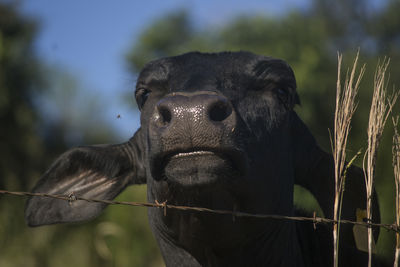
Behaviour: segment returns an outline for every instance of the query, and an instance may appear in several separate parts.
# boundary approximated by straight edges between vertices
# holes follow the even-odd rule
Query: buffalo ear
[[[132,138],[129,142],[115,145],[106,145],[79,147],[71,149],[60,156],[52,165],[39,181],[32,192],[60,195],[66,195],[73,194],[78,197],[108,200],[114,199],[127,185],[135,183],[142,183],[146,180],[137,176],[141,167],[135,152],[137,147]],[[91,203],[80,200],[76,200],[71,202],[45,197],[30,197],[27,202],[25,210],[25,217],[29,226],[36,226],[48,224],[85,221],[93,218],[99,215],[106,205],[102,203]]]
[[[291,131],[294,152],[293,161],[295,172],[295,184],[300,185],[310,191],[314,195],[326,217],[332,218],[333,214],[334,181],[334,168],[332,156],[322,150],[317,144],[315,139],[307,127],[294,111],[292,112]]]
[[[333,218],[333,211],[335,191],[334,164],[333,156],[323,151],[317,144],[314,138],[308,129],[295,112],[293,112],[292,121],[292,134],[294,153],[295,183],[302,186],[308,190],[314,195],[327,218]],[[366,198],[364,177],[361,169],[355,166],[351,166],[347,171],[346,181],[342,209],[342,219],[346,219],[354,221],[358,219],[357,213],[366,209]],[[340,236],[348,244],[354,244],[352,226],[348,225],[343,225],[340,230],[346,232]],[[374,222],[379,222],[380,218],[379,206],[376,200],[376,194],[374,191],[374,196],[372,211]],[[375,231],[375,237],[376,239],[379,231]]]

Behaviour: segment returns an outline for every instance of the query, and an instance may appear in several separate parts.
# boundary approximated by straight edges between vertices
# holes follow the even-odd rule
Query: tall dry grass
[[[368,141],[367,149],[364,156],[363,167],[365,180],[367,199],[367,218],[370,222],[372,219],[372,200],[375,171],[377,157],[379,144],[381,139],[385,124],[395,102],[397,98],[398,94],[392,94],[391,96],[387,96],[387,90],[386,73],[390,60],[385,58],[382,63],[377,66],[374,78],[374,87],[367,131]],[[368,227],[368,241],[369,261],[368,266],[371,267],[372,263],[372,242],[373,244],[372,228]]]
[[[341,73],[342,55],[338,54],[338,72],[336,94],[336,103],[333,139],[331,138],[332,151],[334,159],[335,171],[335,188],[334,211],[334,220],[338,221],[338,224],[335,224],[333,229],[334,265],[336,267],[338,266],[338,254],[339,242],[340,222],[342,201],[345,183],[346,151],[348,137],[351,127],[351,120],[357,107],[355,99],[359,89],[360,82],[365,71],[365,65],[362,66],[358,75],[356,75],[359,53],[357,53],[351,72],[347,71],[345,83],[342,89],[341,80]]]
[[[396,221],[396,225],[399,230],[400,224],[400,136],[398,132],[398,127],[399,115],[395,118],[397,119],[393,118],[394,131],[392,151],[393,153],[393,166],[394,170],[395,188],[396,186],[395,195]],[[395,252],[394,267],[398,267],[400,259],[400,234],[398,231],[396,234],[396,247]]]

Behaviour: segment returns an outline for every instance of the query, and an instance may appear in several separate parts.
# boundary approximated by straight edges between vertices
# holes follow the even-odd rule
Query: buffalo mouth
[[[195,148],[188,150],[177,150],[161,153],[154,158],[152,166],[152,171],[153,177],[157,180],[166,180],[170,182],[185,186],[210,185],[215,183],[231,181],[241,176],[245,173],[246,165],[244,156],[240,151],[229,149]]]

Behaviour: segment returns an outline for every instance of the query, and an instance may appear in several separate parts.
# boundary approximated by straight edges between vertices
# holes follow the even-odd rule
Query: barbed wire
[[[110,205],[122,205],[139,207],[158,208],[162,208],[164,211],[164,215],[166,215],[167,210],[170,209],[185,211],[207,212],[209,213],[225,215],[230,215],[234,217],[247,217],[265,219],[287,220],[298,221],[305,221],[312,222],[315,228],[318,223],[333,224],[339,223],[357,225],[368,227],[378,227],[398,233],[400,233],[400,227],[396,223],[390,224],[375,223],[371,222],[357,221],[342,219],[340,221],[316,216],[315,211],[312,217],[290,216],[281,215],[261,214],[256,214],[238,211],[222,210],[213,209],[201,207],[188,206],[172,205],[165,202],[159,203],[156,199],[155,203],[143,202],[135,202],[119,201],[95,199],[86,198],[77,196],[73,193],[66,195],[56,195],[52,194],[14,191],[0,190],[0,194],[27,197],[43,197],[57,199],[67,201],[71,204],[72,202],[80,200],[92,203],[100,203]]]

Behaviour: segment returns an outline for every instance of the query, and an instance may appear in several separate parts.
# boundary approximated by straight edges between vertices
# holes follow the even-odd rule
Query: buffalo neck
[[[294,222],[268,219],[237,217],[230,215],[215,214],[204,212],[180,211],[168,209],[166,215],[162,209],[154,212],[157,228],[154,230],[177,246],[185,250],[198,260],[201,265],[208,266],[303,266]],[[174,192],[170,188],[168,196],[159,196],[155,197],[154,192],[149,192],[149,200],[167,201],[167,204],[203,207],[214,209],[246,211],[242,200],[227,192],[209,193],[202,193],[201,197],[194,192],[190,194],[181,192]],[[281,255],[283,250],[286,255]],[[250,265],[249,258],[252,261]]]

